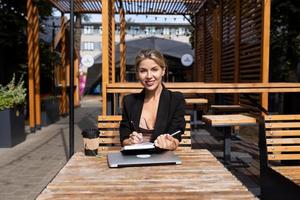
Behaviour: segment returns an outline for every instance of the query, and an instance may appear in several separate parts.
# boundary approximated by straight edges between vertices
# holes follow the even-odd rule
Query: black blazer
[[[175,136],[181,142],[181,135],[185,129],[185,121],[184,117],[185,113],[185,102],[183,94],[179,92],[173,92],[166,89],[163,85],[163,89],[159,101],[158,110],[153,134],[151,139],[152,143],[159,135],[167,133],[171,134],[177,130],[181,130],[181,134],[178,134]],[[129,138],[129,135],[136,129],[133,127],[139,127],[139,122],[142,111],[143,104],[145,96],[145,89],[140,93],[130,94],[124,97],[123,101],[123,105],[122,120],[120,124],[120,140],[122,145],[123,140]],[[134,125],[130,122],[133,121]]]

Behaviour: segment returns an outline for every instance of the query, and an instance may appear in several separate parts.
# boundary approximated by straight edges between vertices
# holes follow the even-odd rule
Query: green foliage
[[[271,38],[270,61],[270,81],[290,81],[294,82],[297,81],[296,72],[297,65],[300,61],[300,1],[298,0],[272,0],[271,23]]]
[[[14,107],[14,106],[22,104],[25,102],[26,94],[26,90],[24,87],[24,82],[22,77],[16,85],[15,78],[15,76],[13,76],[12,80],[5,86],[0,85],[0,111],[5,109]]]

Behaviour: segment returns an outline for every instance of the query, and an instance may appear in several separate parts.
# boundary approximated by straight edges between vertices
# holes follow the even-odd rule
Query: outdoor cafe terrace
[[[256,198],[248,191],[253,182],[253,193],[268,198],[272,192],[272,199],[284,194],[276,186],[287,189],[292,196],[287,198],[296,198],[299,193],[299,166],[288,166],[285,161],[300,159],[299,148],[299,114],[285,115],[279,113],[273,118],[269,111],[269,95],[281,93],[300,93],[300,83],[269,83],[270,10],[271,0],[222,0],[218,1],[212,0],[126,0],[96,1],[76,0],[72,1],[48,0],[62,13],[61,22],[61,29],[55,37],[54,48],[59,48],[61,55],[61,65],[56,66],[56,78],[62,89],[60,100],[62,113],[68,112],[68,106],[70,102],[70,115],[72,119],[74,104],[79,105],[78,88],[69,87],[70,101],[68,102],[67,91],[68,85],[78,86],[79,55],[73,52],[74,47],[72,42],[68,45],[67,37],[73,38],[74,13],[101,13],[102,17],[102,112],[98,119],[100,132],[104,130],[103,124],[108,123],[109,135],[99,139],[108,149],[112,146],[114,151],[119,148],[117,129],[120,122],[120,108],[123,95],[140,91],[142,87],[139,83],[126,83],[126,44],[125,40],[126,14],[178,14],[192,17],[187,19],[194,29],[193,42],[195,60],[191,70],[192,82],[165,82],[166,88],[175,91],[181,91],[190,105],[186,110],[193,112],[193,117],[188,124],[192,129],[187,133],[185,141],[192,141],[177,152],[183,160],[190,164],[191,168],[184,164],[174,170],[183,173],[182,177],[173,175],[169,183],[166,176],[159,173],[166,168],[158,167],[149,173],[157,171],[162,189],[154,189],[155,178],[136,189],[132,188],[137,179],[123,181],[122,176],[126,170],[112,174],[102,160],[89,159],[77,152],[37,199],[44,199],[60,197],[83,197],[82,189],[92,197],[99,195],[100,188],[105,187],[112,199],[121,195],[125,198],[138,198],[153,191],[154,197],[174,198],[178,196],[186,199],[199,197],[204,198]],[[36,6],[34,0],[27,0],[28,11],[29,71],[29,81],[38,82],[39,77],[34,76],[35,62],[39,56],[34,50],[36,43],[32,42],[37,37],[34,18]],[[212,187],[210,191],[203,191],[200,187],[210,187],[210,183],[197,184],[206,178],[194,179],[190,172],[194,171],[197,175],[208,172],[212,166],[217,172],[215,183],[227,177],[221,188]],[[116,75],[115,14],[120,15],[120,42],[119,47],[120,73]],[[256,145],[232,137],[233,132],[254,131]],[[35,111],[34,99],[29,99],[30,128],[34,128],[39,122],[39,113]],[[85,167],[83,163],[100,163],[101,168],[90,171],[79,171]],[[204,126],[212,133],[218,133],[220,141],[210,137],[201,137],[207,133],[198,129]],[[219,145],[223,142],[222,154],[214,154],[223,164],[213,158],[214,145]],[[92,172],[97,174],[100,181],[91,189],[84,187],[84,183],[94,184]],[[247,189],[226,170],[232,170],[247,185]],[[279,120],[276,131],[277,137],[273,138],[272,126],[274,120]],[[147,173],[147,169],[145,172],[130,174],[143,180]],[[29,84],[29,98],[35,95],[34,84]],[[237,150],[241,150],[248,155],[235,159]],[[112,192],[118,181],[120,193]],[[70,23],[66,21],[64,14],[71,13]],[[269,165],[270,160],[272,164],[283,165],[279,169]],[[176,182],[180,177],[184,179],[184,186]],[[203,118],[198,120],[197,110],[201,112]],[[70,145],[70,158],[73,154],[72,145]],[[120,191],[125,185],[128,192]],[[258,136],[260,140],[260,150],[257,145]],[[272,178],[276,179],[273,185],[269,182]],[[233,162],[243,163],[235,167]],[[286,135],[280,132],[284,128]],[[73,179],[79,180],[73,185]],[[176,193],[170,189],[176,187]],[[196,171],[203,167],[203,172]],[[279,191],[278,196],[272,191]],[[204,166],[205,161],[211,164]],[[110,175],[106,176],[101,170]],[[72,121],[69,129],[72,130]]]

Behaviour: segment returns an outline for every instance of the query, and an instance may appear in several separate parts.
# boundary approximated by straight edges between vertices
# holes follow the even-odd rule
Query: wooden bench
[[[98,116],[99,141],[99,152],[120,150],[121,147],[119,135],[119,127],[122,116],[120,115],[109,115],[105,116]],[[185,116],[186,124],[186,128],[185,132],[182,136],[182,140],[179,146],[180,149],[189,148],[190,150],[191,146],[191,131],[190,120],[190,116]]]
[[[300,199],[300,115],[265,115],[260,121],[260,135],[259,139],[260,153],[261,189],[262,199]]]

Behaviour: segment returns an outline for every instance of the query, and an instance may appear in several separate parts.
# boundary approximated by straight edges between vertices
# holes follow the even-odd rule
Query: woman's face
[[[150,59],[146,59],[142,61],[141,61],[137,72],[138,78],[146,90],[152,91],[156,90],[161,83],[162,82],[162,78],[165,73],[165,68],[163,68],[157,64],[154,60]]]

